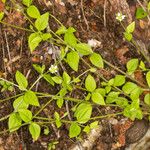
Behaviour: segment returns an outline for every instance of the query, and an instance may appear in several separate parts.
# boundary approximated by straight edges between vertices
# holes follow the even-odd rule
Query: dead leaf
[[[141,70],[137,70],[134,74],[136,80],[142,83],[143,85],[145,82],[145,80],[143,74]]]
[[[128,60],[127,59],[124,55],[127,54],[125,53],[129,51],[128,47],[125,46],[121,48],[117,50],[116,50],[115,54],[116,56],[122,64],[126,64]]]
[[[141,20],[140,19],[139,24],[142,29],[146,29],[148,25],[148,22],[144,21],[145,20]]]
[[[0,0],[0,12],[4,11],[4,2],[3,4]]]

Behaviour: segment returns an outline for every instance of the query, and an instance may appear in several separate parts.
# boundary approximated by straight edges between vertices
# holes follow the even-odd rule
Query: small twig
[[[69,109],[68,102],[69,101],[65,101],[66,109],[68,117],[70,121],[72,120]]]
[[[104,27],[106,27],[106,0],[104,2],[104,10],[103,14],[104,22]]]
[[[10,50],[8,42],[7,35],[5,31],[4,32],[5,38],[7,50],[8,53],[9,61],[13,60],[11,59]]]
[[[6,22],[0,21],[0,23],[14,28],[22,30],[29,32],[34,32],[32,30],[28,29],[18,26],[10,24]]]
[[[26,75],[26,78],[27,80],[31,71],[31,69],[29,69]]]
[[[21,59],[23,48],[23,35],[21,38],[20,51],[20,57]]]
[[[87,27],[87,30],[89,30],[89,25],[87,20],[85,16],[83,5],[83,0],[81,0],[81,9],[84,20]]]
[[[3,58],[3,62],[5,73],[5,79],[6,77],[6,73],[7,71],[5,63],[5,57],[6,59],[5,52],[4,43],[2,35],[2,31],[0,27],[0,33],[2,41],[1,47],[2,45],[2,50],[3,56],[2,54]]]

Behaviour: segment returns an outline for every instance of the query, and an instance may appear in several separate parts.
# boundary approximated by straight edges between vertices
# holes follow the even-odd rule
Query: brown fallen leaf
[[[65,8],[65,4],[66,3],[62,2],[62,0],[55,0],[55,4],[60,13],[65,14],[67,13],[66,6]]]
[[[125,53],[129,51],[128,47],[125,46],[121,48],[117,50],[116,50],[115,54],[116,56],[122,64],[126,64],[128,60],[124,55],[125,55]]]
[[[145,80],[143,74],[141,70],[137,70],[134,74],[136,80],[144,84],[145,84]]]
[[[143,20],[139,20],[139,24],[142,29],[146,29],[148,25],[148,22],[147,22]]]
[[[118,139],[117,137],[118,141],[116,144],[118,145],[118,143],[120,147],[124,146],[126,143],[126,139],[125,134],[126,132],[130,127],[133,123],[132,121],[128,120],[127,120],[122,124],[118,124],[114,126],[114,129],[117,134],[118,132]]]
[[[4,11],[4,4],[1,0],[0,3],[0,12]]]

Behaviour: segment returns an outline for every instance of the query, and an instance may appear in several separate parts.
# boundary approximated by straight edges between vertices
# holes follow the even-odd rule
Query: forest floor
[[[97,46],[93,48],[93,51],[100,53],[102,57],[122,70],[125,70],[125,63],[132,58],[137,58],[141,60],[144,58],[136,51],[134,46],[125,40],[124,41],[123,34],[124,30],[121,25],[116,19],[116,13],[121,12],[126,16],[123,22],[124,26],[126,26],[134,20],[136,8],[139,7],[139,3],[135,0],[60,0],[34,0],[33,4],[38,7],[41,13],[43,13],[47,11],[52,14],[63,24],[67,27],[71,26],[76,29],[76,37],[81,41],[86,43],[92,39],[97,42]],[[18,70],[28,77],[29,82],[35,81],[35,77],[37,77],[37,73],[33,69],[32,64],[45,64],[48,68],[53,61],[52,54],[47,53],[50,46],[47,42],[43,43],[31,54],[27,43],[28,32],[11,27],[6,25],[0,24],[0,77],[3,77],[9,80],[14,80],[16,71]],[[31,136],[25,126],[18,130],[17,132],[11,133],[6,132],[0,135],[0,150],[40,150],[53,149],[49,147],[54,144],[56,150],[71,150],[73,146],[79,144],[79,141],[75,139],[70,139],[68,135],[68,126],[64,125],[58,129],[53,125],[49,125],[50,131],[48,135],[41,134],[40,138],[35,142],[33,141]],[[140,132],[140,128],[144,128],[143,133],[147,128],[148,124],[146,120],[138,121],[132,121],[120,115],[101,119],[99,121],[101,125],[101,132],[94,142],[91,149],[96,150],[122,150],[129,146],[129,144],[137,141],[132,139],[126,140],[126,134],[131,126],[137,125],[136,132]],[[29,24],[22,13],[14,9],[14,5],[11,1],[6,2],[6,7],[0,0],[0,11],[4,11],[5,13],[4,21],[12,25],[28,28]],[[150,33],[144,21],[143,22],[137,21],[137,26],[134,35],[135,39],[141,41],[147,48],[149,47]],[[0,119],[13,111],[12,105],[12,101],[7,101],[4,103],[0,103]],[[115,107],[105,107],[103,108],[99,107],[95,109],[94,114],[109,114],[118,112],[120,110]],[[106,65],[105,69],[99,71],[108,80],[118,72]],[[43,81],[38,84],[38,90],[45,92],[56,93],[55,89],[47,90],[49,85],[46,82]],[[44,115],[51,116],[57,109],[55,103],[51,103],[44,111]],[[17,91],[12,92],[6,92],[0,93],[0,100],[14,95]],[[0,131],[4,131],[8,129],[7,120],[0,122]],[[53,18],[51,18],[49,22],[50,27],[54,32],[58,27]],[[63,114],[66,107],[64,106],[58,111]],[[75,74],[71,69],[66,67],[69,74]],[[135,135],[133,138],[140,140],[140,135]],[[137,80],[142,80],[141,75],[137,76]],[[131,135],[136,131],[134,130],[129,133]],[[83,135],[83,139],[86,139],[86,135]],[[17,0],[17,4],[21,3]],[[10,10],[6,8],[10,6]],[[83,67],[83,64],[79,64]]]

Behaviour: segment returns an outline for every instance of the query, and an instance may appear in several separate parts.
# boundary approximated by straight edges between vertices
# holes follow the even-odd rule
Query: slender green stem
[[[89,69],[85,71],[78,76],[73,80],[69,83],[71,83],[75,81],[77,79],[78,79],[91,70]]]
[[[0,80],[2,80],[9,83],[14,86],[18,88],[20,87],[16,84],[3,78],[0,78]]]
[[[29,89],[30,90],[36,85],[43,76],[41,74],[37,79],[31,86]]]
[[[101,116],[98,116],[90,118],[90,120],[93,120],[105,118],[109,117],[107,118],[119,115],[122,115],[124,113],[122,112],[117,112],[119,113],[109,114]]]
[[[1,23],[8,26],[18,29],[23,30],[29,32],[34,32],[32,30],[28,29],[18,26],[7,23],[3,21],[0,21],[0,23]]]
[[[78,89],[85,91],[89,92],[88,91],[88,90],[84,88],[80,87],[82,86],[74,85],[75,88]]]
[[[120,23],[123,29],[126,31],[126,29],[122,22],[120,20]]]
[[[0,100],[0,103],[7,101],[11,99],[13,99],[20,96],[24,94],[25,93],[20,93],[22,94],[13,95],[15,96],[10,97]]]
[[[42,117],[40,116],[35,116],[34,119],[45,120],[49,121],[53,121],[54,119]]]
[[[49,97],[53,99],[54,100],[61,98],[62,98],[62,97],[57,95],[53,95],[49,94],[36,92],[36,94],[37,94],[39,98],[44,97]],[[63,97],[64,98],[63,99],[75,102],[79,103],[77,102],[82,102],[83,100],[69,97]]]
[[[55,119],[48,118],[36,116],[35,118],[34,116],[35,119],[44,120],[52,122],[55,122]],[[61,122],[65,123],[69,123],[76,122],[78,121],[72,121],[61,119]],[[48,122],[47,121],[47,123],[48,123]]]
[[[50,99],[46,104],[41,107],[41,109],[39,109],[33,117],[33,118],[37,116],[41,111],[53,101],[53,99]]]
[[[145,88],[146,86],[137,80],[133,78],[126,73],[115,66],[108,62],[109,61],[104,60],[105,63],[112,68],[124,75],[131,80],[135,82],[140,85],[140,86]]]
[[[55,21],[59,24],[61,25],[59,26],[63,26],[63,25],[55,16],[50,13],[50,16],[55,19]]]
[[[0,122],[6,120],[8,117],[9,119],[10,114],[5,116],[1,118],[0,117]]]

